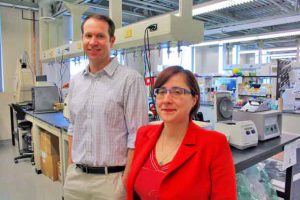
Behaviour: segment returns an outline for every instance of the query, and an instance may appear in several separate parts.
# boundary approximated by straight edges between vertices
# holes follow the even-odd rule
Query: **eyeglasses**
[[[169,89],[163,87],[161,88],[155,88],[154,90],[154,94],[156,97],[157,98],[163,98],[169,91],[169,94],[173,97],[179,97],[185,94],[192,94],[192,92],[186,89],[178,87],[173,87]]]

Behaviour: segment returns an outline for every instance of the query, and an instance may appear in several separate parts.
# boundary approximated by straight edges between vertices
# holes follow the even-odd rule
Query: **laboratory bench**
[[[62,183],[64,182],[65,172],[66,167],[67,163],[64,158],[67,158],[68,148],[67,148],[65,140],[67,140],[67,136],[66,131],[62,131],[67,129],[69,123],[68,122],[63,116],[62,112],[45,113],[39,114],[35,113],[32,111],[25,111],[26,113],[25,119],[33,123],[32,130],[32,135],[34,146],[35,168],[36,171],[39,175],[41,172],[41,167],[40,158],[41,154],[40,149],[40,135],[41,129],[45,130],[51,134],[55,135],[58,139],[59,143],[59,155],[61,163],[60,168]]]
[[[283,110],[282,113],[290,114],[294,114],[297,115],[298,114],[299,115],[300,114],[300,110]]]
[[[284,133],[279,137],[275,138],[264,141],[260,141],[256,147],[249,148],[244,150],[240,150],[233,147],[231,147],[231,150],[234,160],[235,169],[237,173],[245,169],[271,157],[275,155],[284,150],[285,145],[289,144],[299,139],[300,139],[300,134],[292,134]],[[284,192],[277,191],[278,196],[286,200],[290,199],[293,173],[293,166],[286,168],[286,174]]]
[[[40,134],[41,128],[56,136],[59,138],[59,148],[61,164],[62,183],[63,183],[68,163],[68,141],[67,128],[69,123],[63,116],[63,112],[49,113],[37,114],[27,110],[25,118],[33,123],[32,131],[34,146],[35,164],[36,172],[39,173],[41,172],[40,157]],[[258,146],[243,150],[241,150],[231,147],[231,151],[233,156],[235,168],[236,172],[240,172],[245,169],[266,159],[271,157],[284,150],[284,146],[291,143],[300,138],[300,134],[289,134],[285,132],[280,137],[274,138],[263,142],[259,142]],[[292,167],[287,168],[285,188],[285,192],[278,192],[279,196],[284,197],[284,199],[289,199],[292,180]]]
[[[64,181],[65,173],[67,168],[68,152],[68,140],[67,131],[69,123],[64,117],[62,112],[42,113],[35,113],[30,109],[28,109],[21,104],[18,105],[21,107],[26,114],[24,118],[32,123],[32,138],[34,149],[35,169],[37,174],[41,174],[41,163],[40,156],[41,158],[40,143],[40,134],[41,130],[45,130],[58,138],[59,155],[61,163],[60,168],[61,177],[63,183]],[[12,105],[13,104],[9,104],[10,111],[11,127],[12,141],[12,145],[15,145],[16,135],[15,127],[16,125],[15,120],[14,109]]]

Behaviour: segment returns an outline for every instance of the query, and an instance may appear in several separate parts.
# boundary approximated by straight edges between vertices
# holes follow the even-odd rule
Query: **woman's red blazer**
[[[191,121],[184,139],[171,163],[167,172],[160,186],[159,194],[161,200],[236,200],[236,183],[234,165],[229,145],[224,135],[217,132],[204,129],[198,126]],[[142,127],[138,130],[134,156],[127,183],[127,200],[134,200],[134,186],[137,175],[156,143],[163,128],[164,124],[158,125],[149,125]]]

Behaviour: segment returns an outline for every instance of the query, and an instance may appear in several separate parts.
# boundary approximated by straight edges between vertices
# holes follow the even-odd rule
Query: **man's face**
[[[86,54],[90,61],[94,61],[102,63],[106,62],[110,60],[110,51],[112,46],[113,46],[115,39],[114,37],[110,38],[108,30],[109,30],[109,25],[104,21],[96,19],[91,18],[86,21],[83,28],[84,31],[82,35],[83,47]]]

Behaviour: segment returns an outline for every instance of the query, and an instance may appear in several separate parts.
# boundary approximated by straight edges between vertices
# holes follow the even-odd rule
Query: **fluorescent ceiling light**
[[[297,47],[287,47],[283,48],[277,48],[263,49],[261,50],[268,52],[273,52],[288,51],[296,51],[297,49]],[[260,50],[256,49],[258,50],[244,50],[240,51],[240,54],[249,54],[258,52]]]
[[[284,54],[277,54],[269,55],[271,59],[279,59],[292,58],[296,58],[297,57],[297,53],[286,53]]]
[[[193,6],[192,13],[193,16],[207,13],[223,9],[235,6],[253,1],[255,0],[213,0],[205,3],[198,4]],[[176,12],[175,10],[174,15],[179,16],[179,12]]]
[[[259,51],[257,50],[245,50],[238,52],[241,54],[253,54]]]
[[[232,43],[249,41],[260,40],[274,38],[286,37],[300,35],[300,29],[297,29],[288,31],[268,32],[270,33],[252,35],[241,37],[235,37],[227,39],[221,40],[215,40],[204,42],[197,44],[193,45],[194,47],[201,46],[220,45],[228,43]]]
[[[290,56],[296,56],[296,53],[288,53],[284,54],[274,54],[268,55],[271,57],[277,57]]]
[[[277,33],[268,34],[260,35],[257,36],[257,39],[268,39],[282,37],[287,37],[296,35],[300,35],[300,31],[298,28],[297,30],[289,31],[285,32],[287,31],[281,31]]]
[[[25,2],[20,2],[20,4],[16,4],[18,3],[16,1],[12,1],[12,3],[8,3],[10,2],[6,0],[6,3],[5,1],[0,2],[0,6],[15,8],[29,10],[35,11],[39,11],[38,4],[36,3],[31,3],[27,2],[23,3]],[[24,5],[22,5],[22,3],[25,4],[25,3],[29,5],[28,6]]]
[[[293,51],[297,50],[297,47],[287,47],[285,48],[277,48],[265,49],[266,51],[271,52],[286,51]]]
[[[214,1],[210,1],[206,3],[198,4],[200,5],[193,6],[193,10],[192,14],[193,16],[202,14],[212,12],[218,10],[235,6],[253,1],[254,0],[216,0]]]
[[[281,59],[292,58],[296,58],[296,55],[291,55],[289,56],[281,56],[275,57],[271,57],[271,59]]]

